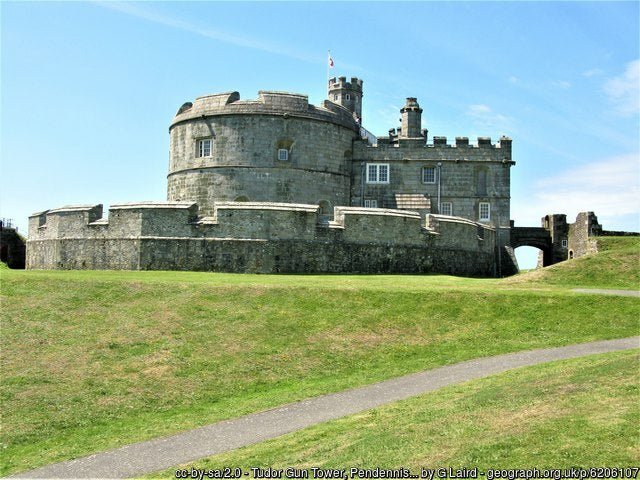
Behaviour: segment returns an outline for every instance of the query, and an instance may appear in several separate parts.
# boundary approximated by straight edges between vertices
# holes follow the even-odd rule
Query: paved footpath
[[[627,296],[631,296],[640,297],[640,291],[634,290],[623,290],[601,289],[582,289],[579,288],[571,290],[580,293],[586,293],[601,294],[610,295]]]
[[[220,422],[182,433],[126,446],[113,450],[70,461],[51,465],[18,474],[14,478],[126,478],[141,475],[269,439],[313,425],[435,390],[445,386],[484,377],[515,368],[582,356],[623,350],[640,347],[640,336],[621,339],[593,342],[562,347],[534,350],[481,358],[400,377],[358,388],[314,398],[226,421]]]

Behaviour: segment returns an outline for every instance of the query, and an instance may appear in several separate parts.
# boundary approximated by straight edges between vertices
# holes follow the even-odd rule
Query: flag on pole
[[[334,66],[334,61],[331,56],[330,51],[328,51],[328,68],[333,68]]]

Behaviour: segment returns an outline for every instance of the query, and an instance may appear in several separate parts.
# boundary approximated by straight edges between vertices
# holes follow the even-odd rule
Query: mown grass
[[[421,468],[451,467],[456,468],[523,468],[620,467],[638,465],[640,460],[640,350],[585,357],[524,368],[469,382],[312,427],[268,441],[211,457],[179,467],[208,469],[234,466],[248,471],[252,467],[283,469],[289,467],[304,469],[313,467],[343,469],[354,467],[408,468],[419,474]],[[144,478],[175,478],[176,467],[149,475]]]
[[[516,284],[524,281],[525,283],[550,286],[583,287],[623,289],[640,290],[640,237],[633,237],[598,237],[597,240],[599,253],[584,256],[570,261],[560,263],[543,269],[531,271],[503,280],[504,284]]]
[[[186,429],[308,397],[471,358],[533,348],[639,334],[639,299],[570,294],[565,287],[441,276],[346,276],[242,275],[183,272],[68,272],[20,271],[0,270],[2,312],[0,405],[2,412],[0,475],[10,473]]]

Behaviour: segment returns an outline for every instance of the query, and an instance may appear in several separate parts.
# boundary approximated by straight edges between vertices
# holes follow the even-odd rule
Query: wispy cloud
[[[396,128],[398,127],[400,123],[399,118],[400,120],[401,115],[400,111],[401,107],[396,105],[391,104],[387,104],[377,109],[375,112],[378,122],[377,123],[381,124],[383,129]],[[388,130],[384,130],[379,133],[380,135],[384,134]]]
[[[603,72],[604,71],[598,68],[594,68],[592,69],[587,70],[581,74],[583,76],[588,78],[601,75]]]
[[[509,132],[513,130],[513,118],[493,111],[490,106],[483,104],[474,104],[467,107],[466,115],[471,118],[476,125],[482,128],[494,130],[499,130],[503,133]]]
[[[604,90],[616,107],[616,112],[623,116],[630,116],[640,112],[640,98],[639,94],[640,74],[640,60],[635,60],[627,64],[625,72],[619,76],[608,79],[604,85]]]
[[[561,89],[568,89],[571,87],[571,83],[567,81],[563,80],[560,80],[553,82],[553,86],[554,86]]]
[[[579,166],[540,180],[534,184],[532,197],[524,199],[515,199],[512,208],[512,215],[520,225],[528,224],[535,225],[545,213],[566,213],[570,221],[579,211],[595,211],[599,216],[613,220],[630,215],[639,218],[640,210],[640,157],[637,153],[602,159],[601,161]],[[637,224],[629,228],[638,228]]]
[[[270,43],[261,39],[235,35],[222,31],[201,27],[185,21],[159,13],[150,9],[141,7],[135,3],[102,1],[94,3],[105,8],[113,10],[154,23],[181,30],[218,41],[238,46],[262,51],[278,55],[286,56],[291,58],[309,63],[317,63],[319,60],[318,56],[312,56],[297,52],[285,46]],[[321,61],[325,61],[324,56]],[[150,3],[148,5],[154,5]]]

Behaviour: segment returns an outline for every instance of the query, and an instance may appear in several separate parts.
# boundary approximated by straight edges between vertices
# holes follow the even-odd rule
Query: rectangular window
[[[210,139],[202,139],[197,141],[197,156],[200,157],[209,157],[211,156],[211,152],[212,140]]]
[[[371,164],[367,164],[366,173],[366,183],[381,184],[389,184],[389,164]]]
[[[486,196],[487,194],[487,173],[485,170],[481,170],[477,172],[477,195],[482,196]]]
[[[442,202],[441,205],[441,214],[450,216],[453,215],[452,206],[452,202]]]
[[[350,100],[350,94],[346,94],[345,96],[345,100],[348,100],[346,101]]]
[[[567,248],[568,246],[568,240],[564,239],[561,242],[562,249],[563,248]]]
[[[378,166],[378,179],[379,183],[387,183],[389,182],[388,173],[389,166],[386,164],[382,164]]]
[[[288,161],[288,150],[286,149],[278,149],[278,160],[281,161]]]
[[[369,208],[377,208],[377,200],[375,199],[365,199],[364,202],[364,207]]]
[[[435,183],[436,176],[435,171],[435,167],[424,167],[422,171],[422,179],[423,183]]]
[[[334,101],[338,101],[338,95],[336,94],[334,94]]]
[[[490,203],[488,202],[480,202],[479,205],[479,220],[482,221],[486,221],[490,220]]]

